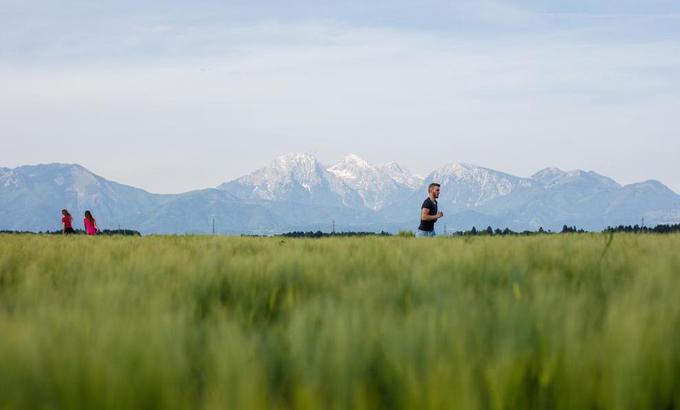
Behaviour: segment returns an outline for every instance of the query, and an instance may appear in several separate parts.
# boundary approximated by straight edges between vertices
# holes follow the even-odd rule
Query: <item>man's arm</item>
[[[442,217],[443,217],[443,212],[439,211],[436,215],[429,215],[429,209],[427,208],[422,208],[421,211],[421,220],[426,221],[430,221],[437,220]]]

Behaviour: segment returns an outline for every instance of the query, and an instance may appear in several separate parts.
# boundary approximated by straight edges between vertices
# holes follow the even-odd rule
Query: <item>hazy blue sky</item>
[[[0,166],[53,162],[77,162],[106,177],[157,192],[175,192],[216,185],[262,166],[279,154],[306,151],[330,164],[351,151],[374,163],[395,160],[420,175],[448,162],[466,162],[527,176],[547,166],[595,170],[625,183],[655,178],[680,191],[680,1],[435,1],[199,1],[185,2],[0,0]]]

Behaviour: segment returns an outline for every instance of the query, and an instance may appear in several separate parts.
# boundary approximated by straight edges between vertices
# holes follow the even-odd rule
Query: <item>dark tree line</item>
[[[609,227],[604,231],[608,233],[612,232],[615,233],[617,232],[634,233],[657,233],[661,234],[672,233],[676,233],[680,232],[680,224],[664,224],[653,227],[642,226],[635,224],[637,225],[620,225],[616,227]]]
[[[479,231],[476,227],[472,227],[472,229],[463,231],[457,231],[451,234],[454,236],[521,236],[537,235],[539,234],[554,233],[550,230],[546,231],[541,226],[538,231],[531,231],[527,230],[521,231],[514,231],[508,228],[502,229],[497,228],[495,229],[489,226],[485,229],[480,229]]]
[[[530,231],[526,230],[517,232],[506,228],[502,230],[489,227],[482,230],[477,230],[474,226],[471,230],[454,232],[453,236],[497,236],[520,235],[525,236],[541,234],[559,234],[582,233],[588,233],[589,231],[573,226],[564,225],[560,232],[555,232],[541,228],[537,231]],[[602,232],[607,233],[655,233],[659,234],[674,233],[680,232],[680,224],[672,225],[658,225],[654,227],[650,227],[635,225],[622,225],[615,227],[608,227]]]

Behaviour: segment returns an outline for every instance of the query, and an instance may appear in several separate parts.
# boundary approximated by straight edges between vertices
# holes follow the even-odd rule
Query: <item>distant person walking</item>
[[[85,213],[83,221],[84,222],[85,230],[87,235],[96,235],[98,230],[97,226],[96,221],[89,210],[88,209]]]
[[[61,221],[62,223],[62,231],[64,235],[72,234],[76,233],[72,227],[72,217],[68,211],[66,210],[68,209],[62,209],[61,214],[62,212],[62,217]]]
[[[417,237],[432,237],[436,236],[434,225],[437,220],[443,217],[443,212],[438,211],[438,199],[440,192],[440,184],[436,183],[431,183],[428,187],[428,198],[423,203],[421,207],[421,221],[416,234]]]

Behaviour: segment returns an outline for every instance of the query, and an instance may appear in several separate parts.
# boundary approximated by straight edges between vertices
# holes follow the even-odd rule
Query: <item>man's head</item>
[[[440,184],[438,183],[430,183],[428,187],[428,195],[436,199],[439,197],[440,191]]]

